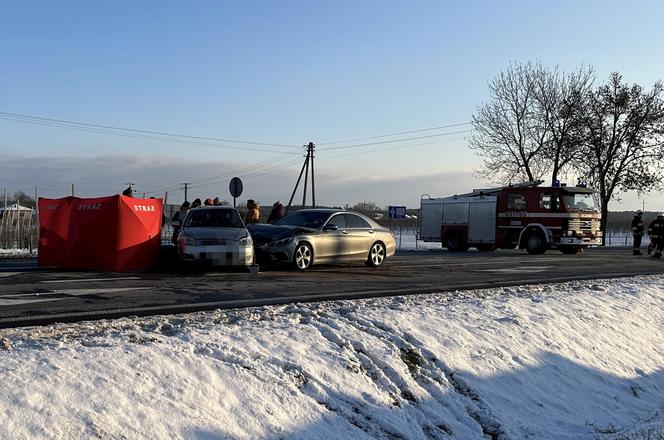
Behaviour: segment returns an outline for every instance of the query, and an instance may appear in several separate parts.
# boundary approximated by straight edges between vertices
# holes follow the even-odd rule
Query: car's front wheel
[[[293,262],[295,266],[298,270],[302,271],[306,270],[310,268],[313,262],[313,253],[312,249],[310,245],[306,243],[301,243],[296,246],[293,258]]]
[[[380,242],[376,242],[370,248],[368,257],[367,261],[367,265],[372,267],[376,267],[381,266],[384,262],[386,258],[386,250],[384,245]]]

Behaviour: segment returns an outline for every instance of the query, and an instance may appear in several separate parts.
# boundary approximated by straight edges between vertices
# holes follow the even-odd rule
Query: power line
[[[243,182],[266,174],[273,172],[279,171],[287,168],[301,161],[299,158],[295,159],[289,158],[289,161],[286,163],[277,163],[264,167],[246,175],[242,177]],[[197,187],[204,187],[221,183],[225,182],[225,180],[217,180],[214,181],[198,184]],[[227,177],[233,174],[238,174],[236,173],[227,173]]]
[[[295,152],[285,152],[282,150],[275,150],[271,149],[246,146],[234,146],[224,145],[208,142],[189,141],[171,138],[143,135],[98,129],[80,127],[51,123],[44,123],[36,121],[32,121],[8,118],[0,115],[0,119],[24,123],[61,128],[79,131],[96,133],[140,139],[161,141],[179,144],[190,145],[226,149],[233,149],[243,151],[250,151],[269,152],[285,154],[298,154]]]
[[[0,183],[5,182],[23,183],[34,184],[64,184],[69,185],[74,182],[76,185],[93,186],[116,186],[122,184],[118,181],[114,182],[84,182],[65,180],[24,180],[6,179],[2,178],[4,179],[0,179]]]
[[[0,119],[36,125],[55,127],[79,131],[105,134],[140,139],[161,141],[180,144],[226,149],[233,149],[243,151],[252,151],[267,152],[287,154],[299,154],[295,152],[285,152],[282,150],[276,150],[264,148],[259,148],[247,146],[234,146],[224,145],[208,142],[203,142],[189,141],[171,138],[144,135],[120,132],[101,129],[96,129],[59,124],[25,120],[21,119],[13,119],[0,115]],[[291,146],[290,148],[296,148]]]
[[[321,148],[320,151],[326,151],[342,149],[357,148],[367,146],[378,145],[413,140],[431,138],[451,135],[458,134],[470,133],[476,130],[461,130],[463,131],[458,131],[429,135],[404,138],[391,140],[366,143],[333,147]]]
[[[354,138],[342,140],[331,141],[318,143],[317,145],[327,145],[365,140],[375,139],[394,136],[408,134],[423,132],[456,127],[460,126],[469,125],[473,122],[463,122],[461,123],[449,124],[440,126],[420,129],[379,135],[374,136]]]
[[[75,126],[80,126],[118,131],[140,133],[152,135],[157,135],[191,139],[212,141],[219,142],[227,142],[253,145],[257,145],[277,147],[296,148],[296,146],[284,144],[259,142],[242,140],[218,138],[210,137],[187,135],[166,132],[128,128],[81,122],[42,117],[8,112],[0,112],[0,115],[28,120],[39,121],[63,124]]]
[[[249,180],[266,175],[272,173],[284,170],[290,168],[296,164],[300,163],[302,159],[298,159],[292,160],[286,163],[273,167],[265,169],[260,172],[252,174],[248,174],[244,179]]]
[[[286,158],[291,159],[291,154],[280,154],[262,161],[255,164],[249,165],[233,170],[228,171],[224,173],[206,178],[190,182],[195,185],[199,185],[209,180],[213,180],[218,179],[222,177],[226,177],[232,174],[237,174],[245,171],[262,167],[264,164],[268,164],[281,161]]]
[[[433,141],[414,144],[400,145],[374,149],[363,151],[358,151],[350,153],[345,153],[337,154],[330,156],[325,156],[324,155],[325,159],[329,159],[345,157],[364,154],[369,154],[378,152],[413,148],[428,145],[439,144],[442,142],[451,142],[465,139],[462,136],[461,138],[457,138]]]

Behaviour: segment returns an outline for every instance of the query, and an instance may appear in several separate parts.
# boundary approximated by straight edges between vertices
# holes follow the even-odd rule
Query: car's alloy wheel
[[[377,267],[381,265],[384,261],[386,257],[386,253],[385,248],[381,243],[374,243],[370,249],[368,261],[367,261],[370,266]]]
[[[304,243],[298,245],[295,251],[293,260],[297,269],[300,270],[306,270],[311,267],[313,260],[313,253],[310,246]]]

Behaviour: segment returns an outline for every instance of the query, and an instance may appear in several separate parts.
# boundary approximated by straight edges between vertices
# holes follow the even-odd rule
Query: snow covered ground
[[[31,251],[30,249],[0,249],[0,259],[5,258],[25,258],[36,257],[38,251],[35,249]]]
[[[664,405],[664,276],[578,282],[354,301],[341,301],[94,322],[23,329],[0,330],[0,438],[46,438],[347,439],[617,439],[639,421],[660,430],[664,421],[659,415]]]

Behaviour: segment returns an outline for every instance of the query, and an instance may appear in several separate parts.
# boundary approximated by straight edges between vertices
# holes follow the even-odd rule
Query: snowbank
[[[0,259],[7,258],[31,258],[37,256],[37,250],[35,249],[31,251],[30,249],[0,249]]]
[[[643,277],[406,297],[267,307],[243,310],[97,322],[0,331],[0,427],[1,438],[127,438],[450,439],[508,438],[513,439],[594,439],[598,433],[627,431],[636,419],[653,417],[664,404],[664,337],[661,318],[664,314],[664,277]]]

